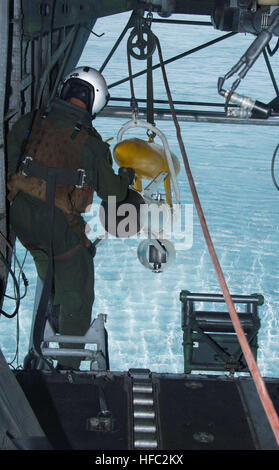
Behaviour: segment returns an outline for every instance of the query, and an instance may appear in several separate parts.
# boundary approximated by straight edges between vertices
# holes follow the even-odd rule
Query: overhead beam
[[[233,124],[267,126],[279,126],[279,116],[271,117],[267,119],[246,119],[227,117],[224,112],[192,110],[182,110],[176,109],[176,113],[180,122],[212,123],[227,124]],[[132,119],[132,111],[130,107],[120,106],[108,106],[98,115],[101,117],[119,118],[128,120]],[[160,108],[154,108],[154,121],[171,121],[172,118],[170,109]],[[146,108],[139,108],[138,118],[141,119],[146,120]]]
[[[175,3],[175,13],[186,14],[208,15],[210,16],[212,14],[215,2],[215,0],[176,0]]]

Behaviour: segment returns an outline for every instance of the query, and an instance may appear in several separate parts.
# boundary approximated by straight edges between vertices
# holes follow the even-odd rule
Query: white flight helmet
[[[61,99],[67,100],[72,97],[78,98],[86,104],[88,112],[92,115],[92,119],[105,107],[110,97],[104,77],[96,70],[90,67],[77,67],[63,79],[60,95]]]

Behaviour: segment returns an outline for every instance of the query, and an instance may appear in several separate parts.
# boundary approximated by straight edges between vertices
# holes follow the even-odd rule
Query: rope
[[[152,61],[153,63],[152,56],[152,55],[147,58],[147,67],[146,86],[147,90],[146,91],[146,110],[147,122],[148,122],[155,126],[154,119],[154,99],[153,82]],[[150,138],[155,137],[153,136],[149,136]]]
[[[135,97],[134,85],[133,82],[132,69],[130,51],[129,52],[128,42],[127,45],[127,61],[128,67],[129,79],[131,95],[131,107],[133,111],[134,116],[136,117],[138,113],[138,106],[137,101]]]
[[[245,358],[257,390],[260,399],[276,439],[279,446],[279,420],[262,378],[240,322],[238,315],[236,311],[228,288],[212,242],[211,238],[199,199],[186,152],[182,139],[181,132],[174,107],[164,65],[160,43],[157,37],[155,36],[163,77],[171,111],[174,123],[176,128],[177,136],[187,175],[192,194],[201,225],[208,248],[228,309],[232,322]]]
[[[273,182],[277,190],[279,191],[279,186],[276,180],[275,175],[275,171],[274,169],[275,165],[275,161],[279,147],[279,144],[277,145],[272,158],[271,169],[271,174]]]

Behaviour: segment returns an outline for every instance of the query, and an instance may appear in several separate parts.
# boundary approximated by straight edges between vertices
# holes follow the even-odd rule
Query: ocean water
[[[278,261],[279,241],[279,195],[272,182],[270,169],[273,152],[279,140],[277,127],[181,122],[181,129],[190,164],[215,248],[231,294],[251,294],[256,292],[264,295],[265,303],[260,309],[261,327],[259,334],[258,366],[263,376],[278,376],[279,372],[279,265]],[[111,370],[126,370],[133,367],[149,368],[156,372],[183,372],[180,290],[185,289],[195,292],[221,292],[195,209],[193,213],[193,242],[190,248],[177,250],[175,263],[162,273],[155,274],[143,267],[137,259],[138,240],[109,239],[102,243],[95,258],[95,302],[93,308],[93,317],[100,313],[107,314]],[[173,99],[221,102],[217,89],[217,79],[228,71],[239,59],[253,40],[253,36],[240,34],[171,64],[166,68]],[[153,30],[160,39],[164,60],[224,34],[208,27],[154,24]],[[98,34],[105,33],[101,38],[91,36],[79,63],[99,68],[125,25],[130,15],[126,13],[98,20],[94,29]],[[28,294],[21,304],[18,320],[19,326],[19,355],[13,366],[20,365],[27,351],[36,283],[36,275],[31,257],[27,255],[24,270],[29,280]],[[261,56],[238,88],[238,92],[256,99],[268,103],[275,95],[264,61]],[[182,204],[193,204],[172,121],[159,121],[155,124],[167,136],[170,148],[180,160],[181,168],[178,178]],[[17,319],[8,320],[2,316],[0,320],[0,345],[8,361],[13,360],[17,342]],[[127,76],[126,35],[125,39],[103,72],[108,84]],[[96,117],[95,126],[105,140],[112,137],[111,148],[115,145],[118,131],[127,120]],[[155,98],[167,99],[160,70],[154,71]],[[135,93],[137,98],[146,98],[145,76],[135,79]],[[110,89],[111,96],[130,97],[129,83]],[[135,72],[145,68],[145,62],[133,60],[132,65]],[[18,258],[23,259],[25,251],[18,242],[16,246]],[[276,78],[279,74],[276,55],[271,61]],[[128,134],[142,138],[147,137],[140,129]],[[7,300],[4,305],[11,313],[14,304]],[[10,281],[8,293],[12,293],[12,285]],[[155,50],[154,63],[159,61]]]

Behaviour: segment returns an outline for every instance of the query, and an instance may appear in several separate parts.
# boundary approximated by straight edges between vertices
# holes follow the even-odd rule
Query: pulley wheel
[[[152,56],[156,48],[156,44],[155,40],[154,35],[148,26],[143,25],[140,31],[137,27],[132,30],[127,43],[129,52],[135,59],[144,60]]]

